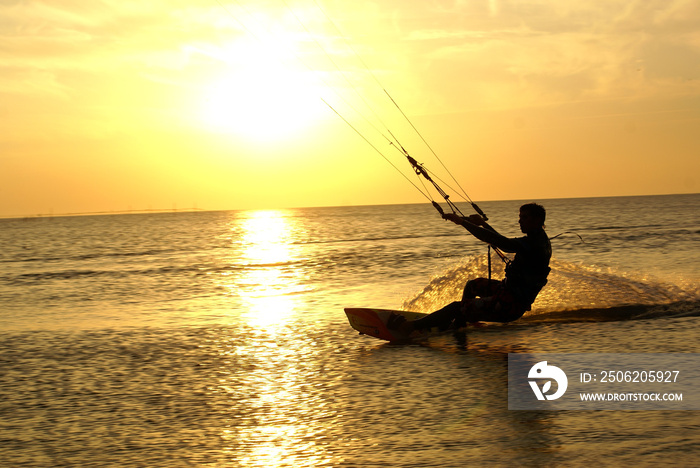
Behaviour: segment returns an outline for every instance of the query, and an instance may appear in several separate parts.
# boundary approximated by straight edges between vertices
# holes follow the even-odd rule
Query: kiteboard
[[[429,314],[424,313],[386,309],[360,308],[344,308],[345,312],[351,326],[361,334],[391,342],[413,341],[415,338],[400,332],[399,330],[387,327],[388,322],[392,316],[399,315],[404,317],[409,321],[418,319]],[[468,327],[475,328],[480,328],[487,324],[483,322],[468,323]],[[426,334],[423,334],[420,338],[426,338]],[[433,332],[438,333],[437,328]],[[426,333],[430,336],[431,332]]]
[[[408,340],[409,337],[397,330],[387,328],[387,323],[392,314],[404,316],[407,320],[414,320],[428,315],[424,313],[383,309],[361,308],[344,308],[345,312],[348,318],[350,325],[361,334],[371,336],[383,340],[392,342]]]

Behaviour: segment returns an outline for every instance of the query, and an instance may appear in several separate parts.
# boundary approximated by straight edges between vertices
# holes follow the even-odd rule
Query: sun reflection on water
[[[287,217],[282,211],[254,211],[243,223],[243,240],[250,247],[244,252],[247,258],[259,264],[277,264],[290,260],[290,255],[285,241],[289,241],[289,229]]]
[[[242,261],[245,268],[242,275],[237,282],[237,292],[243,301],[247,320],[249,324],[258,328],[269,329],[282,324],[291,317],[299,305],[295,295],[306,290],[299,273],[294,268],[295,254],[292,250],[292,218],[287,211],[252,211],[242,222],[243,233],[242,237],[243,253]]]
[[[303,292],[309,291],[302,272],[298,269],[299,252],[295,248],[296,227],[291,211],[257,211],[245,214],[236,224],[242,255],[236,259],[237,265],[236,273],[224,277],[225,286],[241,300],[240,322],[229,332],[223,331],[212,345],[222,360],[216,383],[209,388],[216,401],[221,401],[223,406],[238,408],[228,416],[229,422],[220,429],[220,437],[227,445],[228,456],[236,461],[237,465],[254,467],[313,466],[329,463],[328,450],[320,437],[328,429],[327,424],[334,419],[334,411],[328,410],[323,392],[309,384],[319,375],[321,364],[317,361],[318,344],[304,333],[298,333],[300,325],[294,321],[294,317],[303,307]],[[232,406],[227,405],[231,401],[237,402]]]
[[[247,332],[239,329],[224,331],[212,343],[213,349],[223,361],[217,372],[216,384],[208,388],[214,400],[220,403],[227,420],[219,430],[219,436],[226,446],[227,458],[234,460],[237,466],[274,468],[287,467],[333,466],[337,461],[328,442],[327,435],[337,423],[337,413],[330,403],[327,385],[319,384],[319,375],[323,375],[323,362],[316,339],[302,335],[298,336],[288,330],[284,333],[274,333],[250,327]]]

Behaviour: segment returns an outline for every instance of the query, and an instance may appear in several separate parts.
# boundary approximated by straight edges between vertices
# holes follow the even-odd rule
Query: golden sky
[[[474,200],[555,198],[700,192],[700,3],[696,0],[512,0],[352,0],[98,0],[0,1],[0,216],[159,208],[240,209],[417,202],[427,200],[323,102],[330,104],[386,157],[412,178],[408,165],[388,139],[391,134],[417,159],[439,174],[442,167],[383,92],[387,90]]]

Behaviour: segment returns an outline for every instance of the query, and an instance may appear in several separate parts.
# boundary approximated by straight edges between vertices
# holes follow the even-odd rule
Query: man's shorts
[[[464,300],[468,302],[466,314],[467,321],[476,321],[509,322],[519,319],[524,314],[528,307],[518,302],[514,297],[511,292],[506,289],[505,284],[501,281],[491,280],[484,278],[478,278],[468,282],[465,288],[465,295]],[[473,295],[478,297],[469,298]]]

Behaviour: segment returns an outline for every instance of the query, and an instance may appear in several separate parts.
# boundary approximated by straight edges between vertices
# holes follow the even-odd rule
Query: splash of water
[[[450,268],[445,272],[435,275],[423,289],[413,297],[405,300],[402,306],[404,310],[423,312],[431,312],[451,302],[460,300],[464,286],[469,279],[488,276],[488,255],[480,255],[464,259],[462,263]],[[500,263],[493,263],[493,278],[498,279],[503,277],[504,269]]]
[[[590,318],[605,319],[606,315],[610,319],[641,317],[651,314],[669,316],[700,315],[700,292],[697,286],[677,284],[649,276],[553,259],[548,283],[543,289],[525,318],[548,317],[572,317],[571,313],[587,311]],[[463,287],[469,279],[488,276],[488,259],[486,255],[466,258],[460,263],[433,277],[423,290],[403,302],[402,309],[429,313],[461,298]],[[503,264],[494,262],[492,277],[498,280],[504,276]]]

